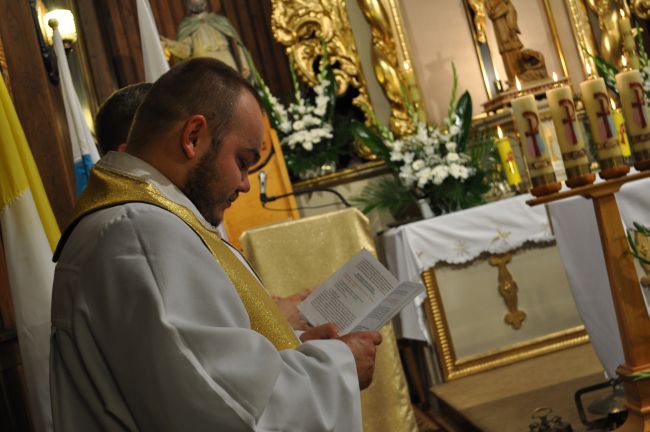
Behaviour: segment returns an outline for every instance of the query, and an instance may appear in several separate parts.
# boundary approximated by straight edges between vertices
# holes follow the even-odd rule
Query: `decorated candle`
[[[500,126],[496,129],[498,133],[497,148],[500,158],[506,177],[508,184],[515,185],[521,183],[521,178],[513,152],[509,138],[504,136]]]
[[[571,187],[592,183],[595,179],[595,176],[590,174],[589,167],[590,163],[587,155],[586,146],[577,119],[575,106],[573,101],[572,92],[568,86],[563,86],[551,89],[546,92],[547,99],[550,109],[553,122],[560,147],[567,177],[567,185]]]
[[[549,146],[545,141],[540,129],[540,120],[535,99],[532,95],[525,95],[512,100],[511,104],[513,117],[515,125],[519,133],[532,185],[531,193],[536,196],[540,196],[560,190],[561,184],[557,182],[551,159],[551,151]]]
[[[580,85],[583,101],[588,118],[592,139],[595,145],[597,152],[597,156],[601,169],[600,176],[605,179],[624,175],[629,171],[629,167],[625,164],[618,136],[611,112],[610,107],[609,98],[603,78],[593,78],[582,82]]]
[[[647,107],[642,76],[638,70],[627,70],[616,75],[616,83],[620,93],[621,107],[625,120],[625,124],[635,158],[637,169],[646,169],[650,168],[650,119]]]

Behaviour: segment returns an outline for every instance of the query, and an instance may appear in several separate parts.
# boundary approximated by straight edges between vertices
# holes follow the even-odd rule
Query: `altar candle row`
[[[604,180],[627,174],[629,169],[624,158],[630,154],[625,154],[622,139],[626,137],[624,132],[619,135],[615,115],[620,113],[610,108],[610,100],[603,78],[591,77],[580,84],[582,98],[601,170],[600,175]],[[525,95],[511,101],[513,121],[520,137],[532,185],[531,193],[536,196],[544,195],[559,190],[560,184],[557,180],[553,169],[551,151],[540,130],[541,123],[534,95]],[[568,86],[560,86],[547,91],[546,95],[567,175],[567,186],[574,187],[592,183],[595,179],[594,174],[590,173],[586,144],[579,127],[571,90]],[[640,170],[650,168],[650,124],[641,75],[638,70],[626,70],[616,75],[617,87],[620,93],[621,105],[636,162],[635,167]]]

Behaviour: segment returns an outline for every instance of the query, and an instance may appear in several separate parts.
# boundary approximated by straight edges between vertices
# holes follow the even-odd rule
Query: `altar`
[[[531,208],[524,202],[531,196],[524,195],[402,226],[388,231],[382,237],[388,266],[399,279],[418,280],[422,278],[427,289],[428,298],[421,298],[402,312],[398,328],[402,337],[430,341],[437,355],[438,364],[443,380],[447,381],[564,348],[585,343],[588,339],[575,306],[565,271],[561,261],[546,211],[543,206]]]

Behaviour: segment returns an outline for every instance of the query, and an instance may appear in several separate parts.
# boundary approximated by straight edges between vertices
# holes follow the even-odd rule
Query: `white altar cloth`
[[[592,201],[581,197],[574,197],[549,204],[549,209],[560,255],[564,264],[576,306],[588,332],[595,350],[610,377],[616,377],[615,369],[624,359],[605,263]],[[650,179],[645,179],[626,184],[615,194],[624,226],[631,227],[633,221],[642,223],[646,225],[650,224]]]
[[[527,194],[477,207],[412,223],[389,230],[383,235],[388,267],[399,280],[419,281],[421,273],[441,262],[453,264],[461,264],[472,260],[485,252],[492,254],[509,252],[518,248],[527,242],[549,242],[554,240],[544,206],[530,207],[525,202],[533,197]],[[401,326],[401,337],[419,340],[430,340],[419,307],[423,301],[424,295],[415,304],[407,306],[400,314]]]

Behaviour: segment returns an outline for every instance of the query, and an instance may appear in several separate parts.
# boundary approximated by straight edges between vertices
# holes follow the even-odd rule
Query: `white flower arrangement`
[[[356,201],[364,206],[364,213],[376,208],[389,209],[397,219],[408,216],[409,208],[415,205],[416,200],[425,199],[429,204],[434,214],[444,214],[484,203],[483,195],[488,189],[484,168],[466,152],[471,124],[472,104],[470,94],[466,91],[456,101],[457,77],[455,68],[452,63],[453,80],[451,98],[444,127],[428,125],[420,121],[405,97],[406,104],[415,128],[414,133],[398,139],[368,111],[374,127],[374,132],[364,131],[364,125],[356,124],[358,137],[367,137],[367,145],[384,161],[396,176],[367,186]],[[472,155],[477,154],[476,148],[472,148]]]
[[[475,173],[475,168],[470,166],[471,158],[467,154],[457,151],[458,146],[457,142],[461,131],[458,125],[460,121],[454,113],[446,131],[419,122],[415,133],[398,140],[387,142],[390,152],[390,161],[400,165],[398,176],[407,188],[415,188],[423,190],[432,185],[436,186],[440,185],[449,177],[460,181],[464,181]]]
[[[286,107],[273,96],[263,80],[258,76],[258,90],[273,127],[277,132],[283,149],[288,166],[294,175],[299,176],[303,173],[312,171],[325,163],[336,160],[338,156],[338,149],[334,143],[334,136],[333,119],[335,100],[335,88],[336,84],[329,66],[326,47],[323,46],[324,54],[321,58],[319,65],[318,83],[313,88],[313,95],[309,98],[303,97],[299,84],[292,65],[291,70],[294,87],[294,97],[292,102]]]

